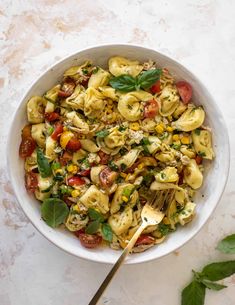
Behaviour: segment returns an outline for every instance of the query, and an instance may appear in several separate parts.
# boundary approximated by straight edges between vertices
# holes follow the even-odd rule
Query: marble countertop
[[[179,250],[159,260],[139,265],[124,266],[113,281],[103,298],[103,304],[122,305],[167,305],[180,304],[180,292],[191,277],[191,269],[199,270],[205,263],[222,259],[234,259],[235,257],[220,254],[214,247],[223,236],[235,231],[235,173],[235,161],[234,157],[235,141],[231,131],[235,129],[234,82],[235,60],[235,21],[234,17],[235,1],[191,0],[159,1],[149,0],[95,0],[27,0],[1,0],[0,5],[0,130],[0,280],[0,305],[7,305],[55,305],[86,305],[109,270],[110,266],[82,260],[67,254],[53,245],[37,232],[25,216],[16,201],[6,172],[6,143],[9,123],[20,98],[33,80],[50,65],[78,49],[100,43],[134,43],[154,48],[174,58],[198,75],[214,96],[226,119],[229,129],[231,145],[231,168],[229,180],[224,194],[216,210],[208,222],[198,235]],[[225,281],[229,287],[219,292],[208,291],[206,298],[206,305],[234,305],[235,293],[235,275]]]

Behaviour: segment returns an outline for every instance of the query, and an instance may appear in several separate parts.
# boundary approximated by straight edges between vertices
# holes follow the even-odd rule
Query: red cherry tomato
[[[101,159],[99,163],[103,165],[104,165],[108,164],[109,158],[110,160],[110,155],[107,154],[102,151],[99,151],[98,154],[100,158]]]
[[[202,162],[203,158],[201,156],[197,155],[195,159],[195,160],[198,165],[202,164]]]
[[[84,179],[83,179],[78,176],[74,176],[68,179],[68,185],[71,186],[84,185],[86,183]]]
[[[38,185],[38,181],[37,174],[33,172],[27,172],[25,176],[25,186],[28,192],[35,192],[36,188],[37,190]]]
[[[19,154],[21,158],[25,158],[31,156],[31,155],[35,149],[36,148],[36,144],[35,140],[31,137],[27,137],[29,138],[22,139],[19,149]]]
[[[83,228],[79,230],[74,232],[74,233],[78,238],[80,234],[84,234],[85,233],[85,229]]]
[[[80,177],[81,176],[85,176],[84,177],[91,175],[90,174],[91,169],[89,168],[90,169],[83,170],[79,172]]]
[[[54,112],[45,112],[44,116],[47,121],[51,122],[59,119],[59,117],[60,117],[58,113]]]
[[[113,183],[117,177],[118,175],[118,173],[113,171],[108,167],[106,167],[100,172],[99,176],[100,182],[102,187],[107,188],[105,187],[110,187]]]
[[[62,133],[63,131],[63,126],[61,122],[59,122],[55,124],[55,127],[53,132],[51,136],[52,139],[54,140],[58,140],[58,139]]]
[[[66,145],[66,149],[67,149],[73,152],[77,151],[81,148],[81,144],[79,140],[75,138],[71,138],[73,139],[69,140],[68,144]]]
[[[153,99],[146,103],[146,104],[144,108],[144,117],[147,118],[154,118],[156,116],[158,109],[158,105],[156,101],[156,100]]]
[[[70,152],[65,151],[62,156],[61,158],[60,156],[60,161],[61,165],[65,166],[68,162],[72,160],[72,154],[68,153]]]
[[[82,245],[83,246],[87,248],[91,248],[90,249],[98,247],[101,243],[102,241],[102,237],[97,235],[92,235],[84,233],[80,233],[79,235],[79,239]]]
[[[190,101],[192,97],[192,87],[188,82],[184,81],[180,81],[176,83],[176,87],[177,87],[179,94],[183,102],[183,103],[187,105]]]
[[[151,93],[154,94],[159,93],[161,91],[161,87],[160,80],[158,80],[150,89]]]
[[[67,97],[71,96],[74,91],[76,84],[72,81],[74,80],[69,79],[67,80],[66,80],[62,86],[62,87],[58,94],[59,97]]]
[[[154,243],[155,239],[151,236],[143,234],[143,235],[140,236],[137,240],[135,244],[135,246],[144,245],[148,245]]]

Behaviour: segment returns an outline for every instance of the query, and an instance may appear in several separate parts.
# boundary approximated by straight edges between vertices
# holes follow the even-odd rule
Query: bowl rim
[[[227,156],[224,165],[224,169],[225,177],[223,185],[221,188],[216,201],[209,215],[199,227],[191,233],[190,237],[186,240],[180,245],[175,247],[168,253],[163,254],[157,257],[144,258],[138,261],[125,260],[124,265],[139,264],[159,259],[171,254],[182,247],[191,240],[199,233],[209,220],[211,216],[214,212],[220,201],[226,187],[229,175],[230,163],[230,144],[227,124],[226,123],[223,114],[218,105],[214,97],[207,88],[200,80],[196,73],[191,71],[178,61],[170,56],[166,55],[157,49],[143,46],[137,44],[125,43],[103,43],[105,44],[100,44],[88,46],[88,47],[79,49],[75,52],[73,52],[52,64],[44,71],[40,73],[38,77],[28,85],[20,99],[20,101],[15,110],[13,114],[7,138],[6,152],[10,150],[10,139],[13,129],[14,121],[17,116],[18,111],[25,99],[28,93],[35,84],[46,74],[57,66],[68,60],[70,58],[75,56],[79,56],[79,53],[87,51],[94,49],[108,47],[125,47],[127,46],[155,52],[159,54],[164,58],[168,59],[174,62],[188,73],[193,76],[196,81],[202,89],[206,91],[216,110],[216,112],[220,113],[221,119],[222,124],[225,132],[224,135],[224,139],[226,144]],[[76,257],[89,261],[98,262],[96,263],[113,264],[111,263],[99,258],[96,259],[90,258],[88,256],[73,252],[61,246],[57,241],[58,240],[52,238],[41,229],[41,227],[36,225],[31,217],[29,216],[21,202],[19,195],[16,190],[13,178],[13,174],[11,170],[10,161],[10,154],[5,153],[7,154],[7,171],[16,199],[24,213],[34,227],[48,240],[62,250],[67,253]]]

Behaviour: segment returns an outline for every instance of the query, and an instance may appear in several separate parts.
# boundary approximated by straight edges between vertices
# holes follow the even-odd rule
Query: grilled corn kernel
[[[121,172],[120,175],[122,178],[126,178],[127,176],[127,174],[123,172]]]
[[[140,126],[138,122],[133,122],[135,123],[130,123],[129,128],[135,131],[138,131],[140,128]]]
[[[67,131],[68,129],[65,125],[63,128],[63,131]]]
[[[55,172],[57,174],[63,174],[63,170],[61,169],[56,169]]]
[[[176,134],[175,135],[174,134],[172,138],[173,140],[174,141],[178,141],[180,137],[178,136],[180,135]]]
[[[138,166],[138,169],[141,170],[144,168],[144,164],[142,163],[141,162]]]
[[[164,125],[161,123],[159,124],[155,127],[156,132],[160,134],[162,134],[164,131]]]
[[[169,219],[166,217],[163,218],[163,223],[167,225],[171,224],[170,223]]]
[[[78,167],[75,165],[71,164],[67,166],[67,171],[71,173],[76,174],[78,170]]]
[[[167,126],[166,129],[168,132],[172,132],[173,130],[174,129],[170,126]]]
[[[80,191],[78,190],[74,190],[71,192],[71,196],[74,198],[78,197],[80,195]]]
[[[74,205],[76,206],[73,206],[73,210],[79,212],[80,212],[80,209],[78,205]]]
[[[183,136],[181,139],[181,143],[184,144],[190,144],[190,140],[188,136]]]
[[[128,198],[126,196],[122,196],[122,200],[125,202],[128,202]]]

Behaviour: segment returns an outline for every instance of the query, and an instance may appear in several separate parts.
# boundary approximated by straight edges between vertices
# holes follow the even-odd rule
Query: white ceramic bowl
[[[24,169],[23,162],[19,157],[18,152],[21,139],[20,134],[22,128],[26,122],[26,104],[30,97],[34,95],[40,95],[57,83],[64,71],[71,66],[80,64],[90,58],[94,63],[103,67],[107,67],[107,61],[111,56],[118,55],[132,59],[136,59],[142,62],[151,59],[157,62],[159,66],[168,68],[173,75],[177,80],[184,79],[191,83],[193,88],[193,99],[196,104],[203,105],[207,115],[206,122],[213,130],[213,144],[216,156],[215,160],[206,164],[203,187],[197,193],[195,200],[197,204],[197,215],[193,221],[187,226],[179,228],[175,233],[171,234],[163,243],[158,246],[153,247],[145,252],[132,255],[127,259],[126,263],[138,263],[147,261],[158,258],[170,253],[178,248],[195,236],[209,218],[216,206],[221,196],[225,186],[228,174],[229,166],[229,143],[227,129],[221,113],[212,97],[202,83],[190,72],[180,64],[166,56],[154,50],[138,46],[122,44],[116,45],[104,45],[90,48],[80,51],[75,54],[68,57],[56,64],[36,80],[20,102],[13,119],[9,135],[7,152],[10,177],[16,196],[22,208],[35,227],[49,240],[56,245],[69,253],[89,260],[106,263],[114,263],[120,254],[120,251],[115,251],[106,247],[90,250],[83,248],[77,238],[69,232],[63,229],[52,229],[40,218],[40,206],[39,202],[26,192],[24,184]]]

